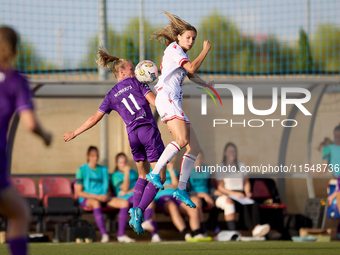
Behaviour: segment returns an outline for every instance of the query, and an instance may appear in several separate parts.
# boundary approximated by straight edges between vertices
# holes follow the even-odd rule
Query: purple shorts
[[[163,195],[165,196],[161,196],[158,200],[157,199],[156,206],[161,209],[161,210],[164,214],[168,214],[165,211],[164,206],[167,202],[171,201],[175,202],[175,205],[176,203],[178,207],[182,202],[182,201],[175,198],[171,195]]]
[[[10,186],[10,182],[8,181],[7,172],[7,159],[6,152],[0,150],[0,192],[9,186]]]
[[[88,198],[84,198],[84,200],[80,203],[81,207],[87,207],[86,202]],[[107,202],[103,202],[105,203],[101,203],[101,207],[107,207]],[[109,200],[111,199],[110,197]]]
[[[135,162],[148,160],[150,162],[154,162],[158,160],[165,148],[162,140],[161,135],[158,129],[151,125],[143,125],[138,127],[129,133],[128,136],[133,157]]]

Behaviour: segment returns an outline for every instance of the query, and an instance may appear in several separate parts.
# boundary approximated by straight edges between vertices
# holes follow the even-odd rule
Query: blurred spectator
[[[322,152],[322,151],[324,147],[333,143],[331,139],[327,137],[326,137],[323,142],[321,142],[318,148],[318,151]]]
[[[112,176],[112,181],[115,192],[117,197],[128,201],[129,207],[133,207],[133,194],[136,183],[139,176],[136,170],[130,168],[127,161],[127,157],[124,153],[120,153],[116,155],[116,167]],[[151,232],[152,237],[151,242],[160,242],[161,240],[158,234],[157,228],[157,224],[155,220],[155,215],[154,211],[155,205],[153,201],[147,208],[144,213],[144,221],[142,224],[143,229],[147,230]]]
[[[200,152],[197,157],[189,180],[189,189],[191,194],[201,198],[204,209],[206,207],[210,209],[209,214],[209,218],[207,223],[210,230],[215,230],[217,223],[217,218],[219,212],[215,205],[215,201],[217,197],[214,193],[216,190],[209,168],[204,164],[204,156],[202,152]],[[200,228],[205,229],[203,221]],[[202,218],[203,220],[203,215]]]
[[[98,150],[95,146],[90,146],[87,152],[87,164],[80,166],[76,174],[77,183],[75,187],[81,206],[84,207],[93,208],[93,213],[95,221],[102,235],[101,242],[105,243],[109,242],[109,236],[106,231],[103,213],[101,207],[108,207],[120,209],[118,216],[118,231],[117,238],[119,242],[134,242],[134,240],[125,235],[125,229],[128,217],[128,213],[129,205],[128,201],[115,197],[109,197],[109,179],[108,168],[98,164]]]
[[[232,143],[227,143],[224,150],[222,164],[221,162],[221,167],[226,166],[236,170],[235,172],[231,171],[224,173],[225,172],[216,173],[217,187],[218,191],[222,194],[216,199],[216,206],[224,210],[225,220],[226,223],[224,227],[227,230],[236,230],[235,213],[235,203],[241,215],[243,215],[243,221],[248,230],[252,231],[253,237],[264,237],[270,230],[269,224],[260,225],[260,221],[259,208],[256,202],[250,205],[242,205],[228,196],[231,195],[240,198],[245,198],[243,197],[251,198],[252,196],[250,183],[246,173],[239,171],[242,166],[244,166],[244,163],[237,161],[237,147]]]
[[[173,193],[178,184],[178,173],[174,169],[172,163],[168,163],[166,173],[166,180],[164,184],[164,190],[160,190],[156,195],[155,200],[157,207],[161,209],[164,214],[170,215],[173,223],[182,235],[186,241],[207,241],[211,240],[211,237],[205,237],[205,231],[201,229],[201,222],[200,217],[203,216],[202,205],[201,200],[196,196],[190,196],[191,200],[196,204],[196,209],[188,207],[181,201],[173,198]],[[183,215],[189,216],[189,224],[192,231],[192,236],[189,231],[182,216]]]
[[[338,189],[334,192],[328,196],[327,201],[330,206],[335,198],[337,199],[337,206],[340,213],[340,125],[339,125],[334,128],[334,142],[331,144],[325,145],[322,150],[322,154],[323,164],[328,164],[329,170],[332,170],[334,177],[337,178],[338,182]],[[338,229],[338,235],[340,232],[340,224],[339,222]]]

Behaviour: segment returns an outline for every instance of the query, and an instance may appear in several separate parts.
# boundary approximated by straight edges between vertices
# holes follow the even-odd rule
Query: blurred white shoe
[[[101,243],[108,243],[109,241],[109,235],[108,234],[104,234],[103,236],[102,234]]]
[[[118,242],[127,243],[136,242],[136,240],[131,238],[126,235],[122,235],[124,236],[117,237]]]
[[[237,231],[229,231],[223,230],[225,231],[221,231],[216,237],[216,241],[233,241],[231,240],[239,241],[241,238],[241,234]]]
[[[143,229],[148,231],[150,232],[154,231],[154,227],[151,222],[150,220],[145,220],[147,221],[144,221],[141,225]]]
[[[202,234],[198,234],[193,237],[193,238],[198,239],[202,239],[206,237]]]
[[[186,233],[184,238],[187,242],[187,240],[192,238],[192,237],[190,233]]]
[[[154,234],[152,237],[151,242],[161,242],[162,241],[159,235],[158,234]]]
[[[252,234],[253,237],[263,237],[267,234],[268,234],[270,230],[270,226],[269,224],[265,224],[263,225],[258,225],[253,229]]]

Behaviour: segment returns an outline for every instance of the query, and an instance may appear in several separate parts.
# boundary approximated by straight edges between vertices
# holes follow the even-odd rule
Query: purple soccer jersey
[[[7,161],[6,156],[7,138],[6,138],[8,130],[9,123],[12,116],[15,111],[19,113],[24,110],[29,109],[33,109],[30,90],[28,81],[16,71],[4,71],[0,70],[0,176],[0,189],[8,185],[6,175],[6,171]]]
[[[117,111],[122,118],[126,125],[127,132],[128,134],[137,127],[143,125],[150,124],[158,129],[156,122],[154,118],[148,102],[145,97],[151,91],[148,85],[140,82],[135,78],[127,78],[117,83],[106,96],[104,100],[99,108],[99,111],[108,114],[113,110]]]

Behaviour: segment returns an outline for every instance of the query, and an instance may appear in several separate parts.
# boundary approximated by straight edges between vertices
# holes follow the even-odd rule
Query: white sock
[[[161,171],[166,164],[170,162],[173,158],[181,149],[179,145],[175,142],[174,141],[167,145],[161,156],[155,166],[155,167],[152,172],[154,174],[160,174]]]
[[[196,159],[196,156],[195,156],[191,154],[184,154],[183,157],[181,164],[181,172],[180,174],[178,187],[181,191],[182,190],[186,189],[187,182],[189,178],[193,167]]]

